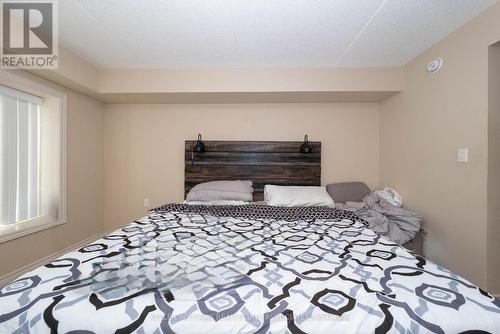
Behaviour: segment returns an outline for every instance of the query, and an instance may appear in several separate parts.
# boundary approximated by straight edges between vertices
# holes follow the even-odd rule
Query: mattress
[[[374,233],[350,212],[324,208],[275,208],[267,206],[195,206],[172,204],[152,210],[148,215],[84,247],[75,250],[21,277],[0,291],[0,332],[37,333],[59,332],[116,333],[326,333],[457,333],[472,330],[500,333],[500,301],[460,276]]]

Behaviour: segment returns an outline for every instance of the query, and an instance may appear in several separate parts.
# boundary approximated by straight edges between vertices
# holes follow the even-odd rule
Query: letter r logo
[[[3,54],[11,54],[40,55],[53,53],[53,4],[49,2],[2,2],[2,22]]]

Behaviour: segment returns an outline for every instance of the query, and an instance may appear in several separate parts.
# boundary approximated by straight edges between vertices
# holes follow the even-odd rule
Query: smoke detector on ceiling
[[[443,59],[441,58],[437,58],[433,60],[427,65],[427,70],[429,73],[433,73],[438,72],[441,68],[443,64]]]

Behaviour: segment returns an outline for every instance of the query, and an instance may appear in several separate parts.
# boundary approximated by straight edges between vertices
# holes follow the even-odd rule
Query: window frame
[[[60,99],[61,116],[61,151],[60,200],[60,208],[58,220],[49,220],[48,216],[41,216],[21,221],[0,227],[0,243],[5,242],[67,223],[67,127],[67,94],[65,91],[56,89],[39,82],[40,80],[26,73],[14,73],[0,70],[0,84],[26,93],[44,97],[52,97]]]

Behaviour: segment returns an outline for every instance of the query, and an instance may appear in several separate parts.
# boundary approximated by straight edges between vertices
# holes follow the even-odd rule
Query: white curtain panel
[[[2,86],[0,86],[0,206],[0,225],[10,224],[39,216],[40,212],[40,109],[40,98]]]

